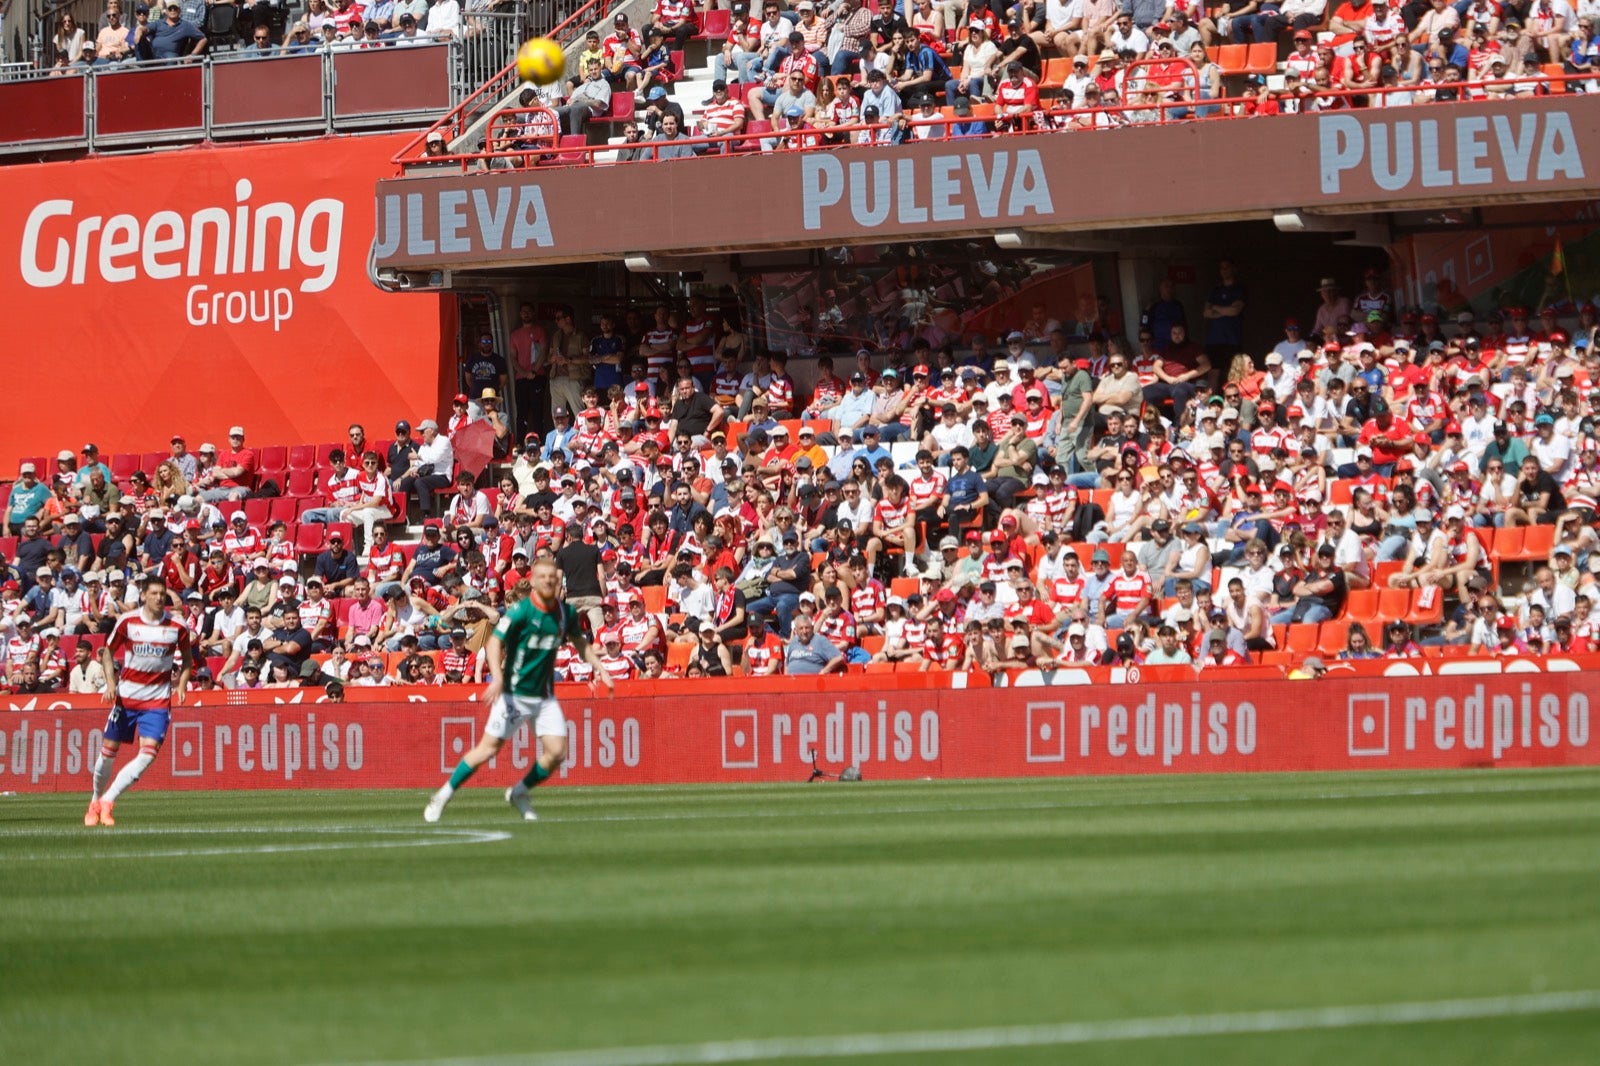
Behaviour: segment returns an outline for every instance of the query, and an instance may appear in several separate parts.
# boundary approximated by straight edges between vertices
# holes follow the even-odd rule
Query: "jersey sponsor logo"
[[[319,293],[331,287],[337,278],[344,220],[344,202],[331,198],[318,198],[300,208],[286,201],[252,203],[253,184],[243,177],[234,183],[235,204],[206,206],[186,215],[170,210],[157,211],[144,218],[128,213],[114,214],[82,213],[76,199],[45,199],[30,211],[24,227],[19,259],[21,277],[31,287],[45,289],[66,285],[195,279],[186,290],[184,306],[190,326],[269,324],[276,333],[295,312],[295,293]],[[236,288],[216,283],[225,279],[259,277],[263,284]],[[290,275],[276,286],[264,282]]]

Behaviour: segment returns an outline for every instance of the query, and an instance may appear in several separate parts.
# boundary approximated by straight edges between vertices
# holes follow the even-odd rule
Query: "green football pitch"
[[[1574,1063],[1600,1063],[1600,771],[1557,770],[1394,774],[1060,779],[1043,781],[539,790],[540,823],[517,822],[490,781],[469,784],[436,827],[422,824],[423,792],[128,793],[112,830],[81,827],[82,796],[0,798],[0,1062],[11,1064],[431,1063],[613,1066],[705,1062],[954,1063]]]

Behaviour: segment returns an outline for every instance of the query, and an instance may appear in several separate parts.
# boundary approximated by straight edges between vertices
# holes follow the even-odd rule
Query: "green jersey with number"
[[[540,609],[529,596],[512,606],[501,618],[494,630],[505,648],[504,681],[506,690],[518,696],[544,698],[552,696],[558,649],[581,630],[576,610],[558,600],[553,613]]]

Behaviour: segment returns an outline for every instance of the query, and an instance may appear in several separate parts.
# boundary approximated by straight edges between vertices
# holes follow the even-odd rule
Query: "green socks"
[[[464,759],[458,765],[452,773],[448,784],[452,792],[458,789],[475,772],[475,768],[470,766]]]
[[[525,787],[531,789],[536,787],[551,775],[551,770],[536,760],[530,772],[523,778],[522,783]]]

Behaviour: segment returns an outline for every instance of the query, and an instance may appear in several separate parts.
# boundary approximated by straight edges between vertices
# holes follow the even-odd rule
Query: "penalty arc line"
[[[341,826],[313,827],[197,827],[183,828],[161,827],[119,829],[93,834],[97,838],[107,840],[143,836],[159,837],[188,835],[225,836],[236,834],[275,835],[324,835],[355,834],[371,836],[406,834],[403,840],[349,840],[337,842],[265,844],[222,847],[80,853],[30,853],[5,856],[9,861],[55,861],[75,859],[132,859],[250,854],[272,854],[363,849],[411,848],[448,845],[493,843],[511,839],[510,831],[461,828],[446,828],[426,830]],[[61,831],[46,829],[0,830],[0,837],[63,837]]]
[[[1600,990],[1573,991],[1499,997],[1195,1015],[1180,1015],[1055,1024],[895,1033],[870,1033],[610,1048],[511,1055],[342,1064],[346,1066],[690,1066],[719,1063],[750,1063],[784,1059],[820,1059],[942,1053],[1230,1035],[1243,1035],[1434,1023],[1600,1010]]]

